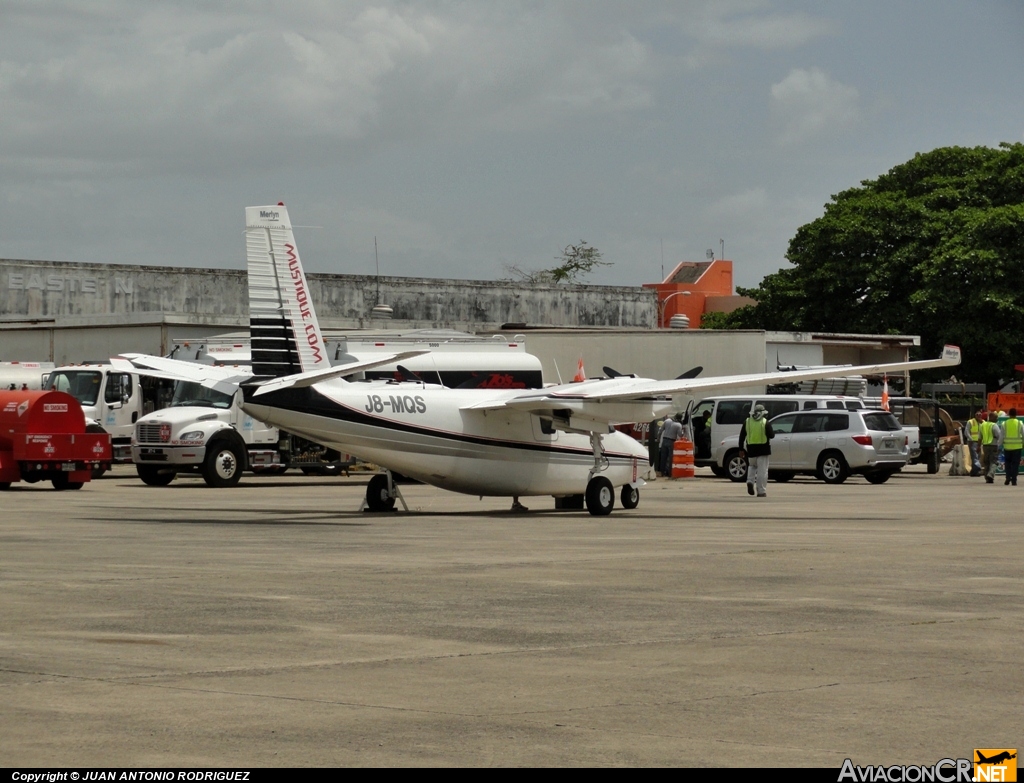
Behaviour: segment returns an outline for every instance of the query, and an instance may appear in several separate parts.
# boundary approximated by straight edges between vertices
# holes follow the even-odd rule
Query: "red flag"
[[[883,376],[883,388],[881,398],[881,408],[886,411],[890,411],[889,400],[889,394],[887,380],[887,376]]]
[[[586,380],[583,360],[581,355],[578,361],[578,365],[576,375],[573,377],[572,382],[581,382]]]

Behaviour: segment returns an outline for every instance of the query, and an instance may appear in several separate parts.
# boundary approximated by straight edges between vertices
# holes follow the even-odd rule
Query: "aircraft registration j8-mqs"
[[[250,311],[252,378],[243,379],[213,368],[130,354],[125,355],[136,367],[180,374],[212,385],[241,383],[244,410],[252,417],[384,468],[367,483],[366,504],[370,510],[392,510],[398,494],[390,473],[395,472],[440,488],[472,495],[518,497],[547,495],[583,501],[592,515],[610,514],[619,488],[622,506],[636,508],[649,451],[634,439],[613,429],[614,424],[648,421],[681,408],[672,399],[727,389],[834,376],[835,368],[660,381],[624,375],[528,390],[454,389],[413,380],[391,381],[347,381],[344,377],[371,366],[368,362],[331,367],[286,209],[282,204],[246,209],[246,239]],[[936,360],[843,367],[843,375],[891,373],[959,364],[960,349],[948,345]],[[406,354],[383,357],[372,364],[400,361]]]

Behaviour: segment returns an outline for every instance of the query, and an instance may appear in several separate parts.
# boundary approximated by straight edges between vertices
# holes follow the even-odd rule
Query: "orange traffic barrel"
[[[676,439],[673,451],[672,474],[672,478],[691,478],[695,476],[694,453],[694,446],[693,442],[684,438]]]

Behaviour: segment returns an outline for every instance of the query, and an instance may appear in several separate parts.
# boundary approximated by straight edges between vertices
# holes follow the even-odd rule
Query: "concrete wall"
[[[513,322],[561,326],[654,327],[657,317],[656,293],[639,287],[587,286],[525,286],[520,282],[485,281],[309,274],[310,291],[322,325],[326,328],[381,326],[382,321],[370,320],[369,313],[377,301],[390,305],[400,328],[428,327],[475,328]],[[247,277],[245,271],[191,269],[13,260],[0,260],[0,321],[27,319],[61,319],[94,316],[188,315],[193,323],[226,323],[247,317]]]
[[[173,339],[201,339],[245,328],[231,324],[196,326],[156,321],[149,323],[135,323],[122,326],[88,325],[58,327],[47,324],[16,328],[0,326],[0,361],[52,361],[59,365],[100,360],[125,352],[145,353],[165,356]]]

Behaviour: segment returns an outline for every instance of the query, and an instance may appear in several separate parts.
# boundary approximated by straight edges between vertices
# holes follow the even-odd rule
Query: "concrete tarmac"
[[[806,478],[769,486],[768,499],[749,498],[743,485],[712,478],[654,482],[642,491],[639,508],[596,519],[585,512],[554,512],[551,498],[523,498],[534,511],[512,515],[507,499],[465,497],[418,485],[402,487],[413,513],[359,514],[363,479],[246,476],[237,488],[216,491],[190,476],[163,488],[143,486],[128,467],[75,492],[18,484],[0,495],[0,757],[7,766],[143,766],[543,765],[840,766],[847,756],[856,764],[932,764],[944,757],[970,757],[973,748],[1022,745],[1022,489],[911,469],[878,487],[856,477],[837,487]]]

